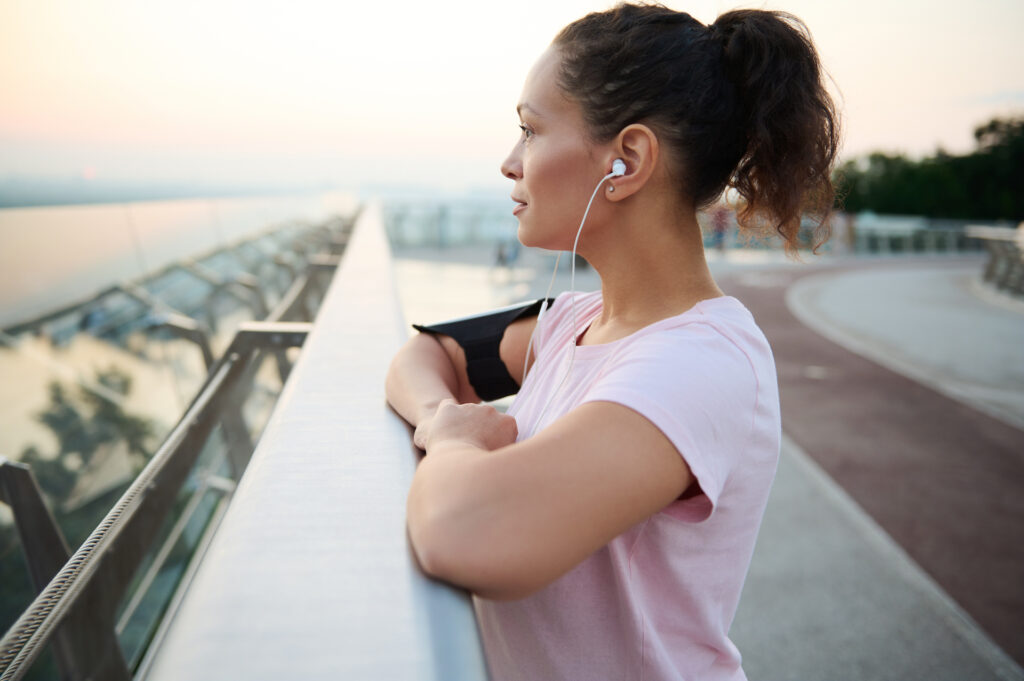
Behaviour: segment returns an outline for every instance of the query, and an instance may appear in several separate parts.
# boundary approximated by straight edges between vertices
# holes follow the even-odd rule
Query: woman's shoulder
[[[646,326],[631,334],[632,339],[701,335],[711,332],[720,337],[733,338],[767,344],[764,336],[750,311],[736,298],[729,296],[721,296],[703,300],[681,313],[661,319]]]
[[[551,306],[550,314],[558,318],[571,314],[571,309],[575,301],[577,315],[581,314],[584,310],[591,312],[599,310],[602,302],[602,297],[600,289],[595,291],[583,292],[566,291],[557,295]]]
[[[701,301],[684,313],[664,319],[640,330],[629,339],[630,351],[643,355],[655,356],[668,366],[685,365],[711,370],[714,365],[723,363],[736,365],[738,369],[748,368],[757,376],[774,372],[774,362],[769,343],[750,312],[738,299],[726,296]]]
[[[686,311],[654,322],[625,337],[604,346],[583,346],[581,352],[600,354],[612,352],[619,356],[637,353],[643,355],[652,353],[672,356],[678,361],[709,361],[713,355],[743,359],[758,374],[767,369],[774,370],[774,361],[768,341],[749,310],[735,297],[721,296],[701,301]],[[558,295],[540,324],[537,340],[544,344],[554,341],[567,341],[572,335],[574,322],[579,333],[599,314],[602,304],[601,291],[590,292],[565,292]]]

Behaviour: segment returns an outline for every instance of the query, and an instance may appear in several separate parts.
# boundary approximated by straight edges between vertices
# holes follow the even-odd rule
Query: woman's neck
[[[613,227],[600,236],[588,258],[599,274],[602,282],[602,312],[587,331],[581,342],[587,344],[605,343],[623,337],[659,320],[685,312],[701,301],[723,295],[711,276],[704,255],[701,232],[694,213],[658,215],[648,209],[632,210],[616,219]]]

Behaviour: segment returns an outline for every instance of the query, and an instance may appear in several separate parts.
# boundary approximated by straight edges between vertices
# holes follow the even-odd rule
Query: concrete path
[[[750,681],[827,681],[911,680],[946,681],[1023,679],[1024,674],[934,581],[800,448],[786,438],[774,487],[731,635],[743,655],[744,667]]]

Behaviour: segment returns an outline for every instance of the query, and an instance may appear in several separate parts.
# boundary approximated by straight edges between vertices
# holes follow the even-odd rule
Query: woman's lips
[[[512,199],[516,204],[513,208],[512,214],[516,215],[528,206],[526,203],[517,199],[513,196]]]

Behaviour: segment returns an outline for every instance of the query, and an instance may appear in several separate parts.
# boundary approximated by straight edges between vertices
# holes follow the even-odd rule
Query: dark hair
[[[791,252],[800,245],[800,218],[805,212],[818,218],[811,244],[816,247],[828,239],[827,219],[835,196],[830,176],[839,144],[838,116],[831,98],[824,88],[819,60],[805,24],[787,13],[742,9],[723,14],[709,27],[688,15],[659,5],[621,4],[613,9],[588,15],[565,27],[552,42],[562,57],[559,86],[581,106],[593,139],[607,142],[629,124],[642,122],[651,126],[676,161],[674,171],[685,194],[698,209],[716,200],[729,185],[735,188],[746,202],[737,216],[744,227],[774,230],[782,236]]]

